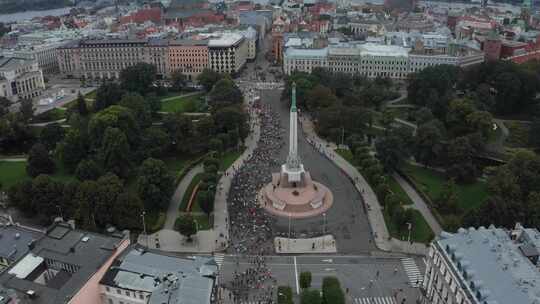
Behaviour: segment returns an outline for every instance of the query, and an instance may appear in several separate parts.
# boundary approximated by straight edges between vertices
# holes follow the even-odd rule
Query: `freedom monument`
[[[333,196],[330,190],[325,186],[320,183],[313,181],[308,171],[306,171],[298,155],[297,113],[296,102],[296,84],[293,83],[292,90],[292,101],[290,111],[289,150],[286,163],[282,165],[280,173],[272,173],[272,182],[262,187],[259,197],[261,201],[261,205],[270,213],[279,216],[294,218],[304,218],[316,216],[324,213],[330,208],[333,202]]]

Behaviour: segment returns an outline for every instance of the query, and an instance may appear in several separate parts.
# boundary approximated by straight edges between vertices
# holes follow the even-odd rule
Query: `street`
[[[296,295],[300,290],[297,279],[301,272],[308,271],[312,273],[312,288],[321,289],[323,277],[334,276],[338,278],[345,293],[348,303],[365,303],[361,301],[379,298],[380,302],[373,300],[373,304],[386,303],[402,303],[403,299],[406,299],[404,303],[412,303],[419,297],[419,288],[412,288],[408,271],[404,268],[401,258],[389,257],[349,256],[313,256],[305,255],[301,256],[266,256],[266,264],[279,285],[286,285],[291,286]],[[226,283],[232,280],[234,273],[245,271],[249,265],[249,257],[239,257],[232,255],[226,255],[222,263],[220,283]],[[421,260],[417,260],[416,265],[422,265]]]

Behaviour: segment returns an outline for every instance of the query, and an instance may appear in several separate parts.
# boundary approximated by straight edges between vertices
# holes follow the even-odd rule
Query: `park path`
[[[425,255],[427,251],[426,245],[422,243],[410,243],[405,241],[401,241],[390,237],[383,215],[381,206],[373,189],[356,168],[334,151],[335,144],[332,144],[321,138],[316,133],[312,121],[304,116],[300,120],[303,129],[308,138],[321,146],[322,151],[346,174],[353,180],[355,180],[355,186],[361,195],[363,200],[366,205],[368,219],[373,233],[376,246],[381,250],[386,251],[399,252],[412,254]]]
[[[194,176],[198,174],[203,172],[203,165],[199,164],[190,170],[182,179],[178,185],[170,201],[168,209],[166,215],[166,220],[163,229],[174,230],[174,224],[180,213],[179,208],[180,205],[185,194],[186,195],[191,195],[186,192]]]
[[[165,102],[171,100],[179,98],[187,97],[199,94],[203,94],[203,92],[201,91],[196,91],[194,92],[193,92],[181,95],[174,96],[165,98],[160,100],[161,102]]]
[[[420,212],[428,224],[435,235],[439,235],[443,230],[441,226],[435,217],[432,213],[427,204],[423,199],[411,185],[397,173],[393,173],[393,177],[396,181],[402,188],[413,202],[413,206],[412,207]]]

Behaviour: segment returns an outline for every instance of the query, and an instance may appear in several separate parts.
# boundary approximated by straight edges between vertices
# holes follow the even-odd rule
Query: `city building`
[[[168,59],[169,67],[169,74],[175,71],[179,70],[186,75],[188,80],[195,80],[200,73],[206,68],[208,68],[209,61],[208,46],[208,40],[171,40],[169,43]]]
[[[40,96],[45,88],[45,86],[42,72],[36,61],[24,58],[10,57],[6,57],[0,56],[0,97],[5,97],[12,102],[16,102],[22,99],[31,99]]]
[[[423,283],[423,288],[426,293],[422,303],[437,304],[492,304],[515,303],[538,303],[540,299],[540,274],[538,270],[538,258],[540,254],[540,232],[535,228],[523,228],[519,224],[512,230],[507,230],[503,228],[497,228],[493,226],[467,229],[461,228],[454,234],[444,232],[431,243],[427,258],[426,271]]]
[[[125,250],[129,244],[129,232],[103,235],[75,229],[73,223],[58,222],[48,228],[44,236],[29,245],[29,252],[0,274],[0,286],[5,289],[14,290],[19,298],[25,299],[25,303],[38,304],[54,304],[63,303],[78,304],[101,303],[99,282],[117,256]]]
[[[13,223],[0,224],[0,273],[4,269],[20,259],[22,257],[29,251],[32,244],[41,238],[45,233],[14,225]]]
[[[239,72],[245,64],[248,58],[248,44],[247,40],[243,35],[236,33],[224,33],[216,37],[210,38],[208,43],[209,63],[210,68],[216,72],[234,74]]]
[[[44,74],[54,74],[59,72],[58,63],[56,55],[56,49],[61,46],[67,42],[61,41],[56,42],[35,43],[29,44],[22,44],[13,49],[8,49],[3,51],[4,56],[24,58],[37,61],[39,67]]]
[[[310,72],[317,67],[325,68],[332,72],[338,72],[363,75],[370,78],[379,77],[389,77],[395,79],[405,79],[410,74],[434,65],[447,64],[463,67],[484,62],[484,53],[464,47],[454,45],[445,53],[436,53],[421,51],[394,45],[384,45],[371,43],[357,44],[342,43],[318,49],[287,48],[284,55],[283,67],[284,73],[288,75],[295,71]]]
[[[209,304],[211,299],[217,272],[217,265],[212,257],[198,257],[182,258],[155,251],[149,251],[139,246],[133,246],[117,258],[100,281],[100,286],[103,304],[174,304],[178,303],[189,304]]]

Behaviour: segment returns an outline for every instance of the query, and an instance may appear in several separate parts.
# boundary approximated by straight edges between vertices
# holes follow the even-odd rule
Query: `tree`
[[[95,203],[95,208],[94,215],[96,223],[99,227],[104,227],[109,224],[113,223],[113,211],[119,196],[123,191],[124,186],[123,181],[119,179],[119,177],[111,173],[107,173],[99,178],[97,181],[97,195]]]
[[[134,147],[138,144],[140,134],[139,127],[132,111],[125,107],[117,105],[113,105],[95,114],[89,122],[88,131],[89,137],[92,141],[92,145],[94,149],[101,147],[105,132],[106,129],[110,127],[120,129],[127,137],[129,144]]]
[[[320,292],[317,290],[303,290],[301,294],[301,304],[321,304],[322,302],[321,295],[320,297]]]
[[[158,158],[163,156],[164,152],[168,150],[170,146],[170,140],[168,134],[161,128],[157,126],[153,126],[144,130],[143,130],[141,138],[140,147],[139,146],[141,157],[144,159],[150,157]]]
[[[79,91],[76,103],[76,108],[77,112],[79,115],[84,117],[85,116],[88,114],[88,110],[86,102],[84,97],[81,93],[80,91]]]
[[[454,136],[462,136],[470,132],[469,126],[467,122],[467,117],[475,111],[474,106],[472,100],[468,99],[455,99],[450,102],[448,110],[445,121],[448,129],[450,133]]]
[[[30,99],[22,99],[20,103],[20,105],[19,112],[24,122],[27,122],[33,117],[35,109],[34,108],[33,101]]]
[[[75,171],[75,175],[80,181],[89,180],[97,180],[102,174],[102,170],[100,166],[94,160],[90,159],[85,159],[78,163],[76,170]]]
[[[102,145],[98,152],[98,157],[101,162],[103,167],[123,178],[127,177],[131,164],[129,156],[130,152],[130,147],[126,135],[118,128],[109,127],[105,130]]]
[[[81,183],[79,187],[75,196],[75,200],[79,202],[79,204],[75,215],[75,219],[79,227],[86,230],[95,231],[97,228],[94,211],[95,212],[96,203],[98,198],[98,184],[94,181],[88,180]]]
[[[30,176],[35,177],[41,174],[51,174],[55,171],[55,166],[54,162],[49,155],[47,149],[42,143],[38,143],[33,145],[28,154],[28,162],[26,167],[26,171]]]
[[[327,108],[333,105],[336,105],[338,101],[337,97],[334,95],[330,89],[322,85],[316,85],[313,89],[309,90],[306,97],[306,106],[309,110],[314,111],[320,108]]]
[[[94,112],[98,112],[109,107],[110,106],[118,103],[122,96],[123,92],[119,85],[113,82],[110,82],[102,84],[98,87],[94,104]]]
[[[10,100],[5,97],[1,96],[0,97],[0,118],[8,113],[9,113],[9,108],[11,104]]]
[[[120,105],[126,108],[131,109],[135,119],[139,126],[143,127],[150,126],[152,118],[152,114],[151,105],[147,102],[145,100],[142,96],[137,93],[127,93],[121,98]]]
[[[332,303],[333,304],[345,304],[345,298],[344,294],[342,290],[338,279],[334,277],[324,277],[322,286],[323,298],[323,302],[328,304]]]
[[[192,216],[189,214],[186,214],[182,215],[176,220],[175,225],[175,230],[179,231],[179,232],[187,238],[188,242],[192,242],[192,235],[196,233],[197,231],[196,223]]]
[[[115,203],[112,210],[113,223],[116,226],[123,229],[134,229],[141,230],[141,224],[140,216],[144,209],[143,203],[137,195],[128,191],[126,191],[119,194]]]
[[[197,203],[205,213],[209,216],[213,212],[214,208],[214,202],[215,194],[214,190],[208,189],[210,190],[207,190],[199,191],[197,195]],[[208,186],[207,183],[206,186]]]
[[[227,106],[234,104],[238,104],[242,103],[243,99],[243,94],[233,81],[229,78],[223,78],[217,82],[209,93],[210,105],[217,108]]]
[[[459,211],[459,207],[458,203],[459,199],[457,193],[455,184],[454,179],[451,179],[446,182],[440,195],[437,201],[439,211],[446,214],[449,213],[457,214]]]
[[[177,70],[173,72],[172,71],[171,77],[172,89],[179,92],[180,91],[185,87],[186,83],[186,75],[183,74],[181,70]]]
[[[120,76],[121,87],[129,92],[137,92],[142,95],[150,91],[152,85],[156,79],[157,71],[156,67],[154,65],[142,62],[126,68],[121,71]]]
[[[60,207],[63,193],[63,184],[55,181],[48,175],[40,175],[32,180],[32,205],[38,213],[43,223],[49,223],[52,216],[61,216],[59,208]]]
[[[407,159],[410,155],[409,148],[411,135],[410,132],[403,128],[396,129],[392,129],[375,144],[377,152],[377,157],[387,172],[390,172],[396,169],[402,164],[404,159]]]
[[[479,132],[484,140],[488,139],[493,128],[493,116],[489,112],[485,111],[475,111],[467,116],[466,117],[466,121],[469,126],[470,132]]]
[[[207,92],[208,92],[213,89],[214,84],[218,82],[222,77],[220,74],[210,69],[206,68],[200,73],[197,79],[197,80],[201,86],[202,85]]]
[[[64,140],[60,143],[58,147],[58,151],[59,157],[63,164],[66,169],[70,172],[74,172],[77,166],[82,159],[86,158],[87,154],[87,146],[86,137],[82,135],[78,129],[71,128],[65,136]]]
[[[421,125],[417,128],[416,136],[414,137],[413,154],[416,160],[417,161],[424,164],[429,165],[433,164],[438,159],[443,151],[443,147],[441,143],[442,138],[443,138],[439,123],[436,119],[429,122]]]
[[[15,184],[8,189],[8,197],[10,205],[15,207],[22,212],[25,216],[35,216],[36,210],[33,205],[32,198],[32,182],[29,180],[24,180]]]
[[[539,116],[535,116],[532,122],[531,127],[529,131],[529,136],[528,136],[530,144],[535,147],[540,147],[540,118]]]
[[[174,179],[165,165],[163,161],[151,158],[149,158],[144,161],[139,169],[139,174],[137,180],[137,192],[144,204],[146,210],[158,210],[166,208],[170,200],[174,187]]]
[[[39,140],[49,151],[53,151],[56,147],[59,142],[64,138],[65,132],[63,128],[57,123],[52,123],[54,124],[49,124],[44,127],[41,131],[39,136]]]
[[[470,182],[474,181],[477,174],[477,171],[473,161],[473,157],[476,152],[472,145],[471,145],[468,137],[459,137],[449,141],[447,148],[447,160],[448,166],[447,171],[447,175],[461,182]]]
[[[302,289],[306,289],[310,288],[312,279],[312,275],[311,272],[301,272],[299,282],[300,286]]]

